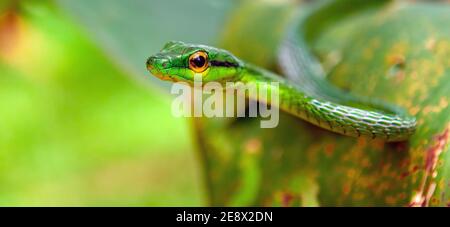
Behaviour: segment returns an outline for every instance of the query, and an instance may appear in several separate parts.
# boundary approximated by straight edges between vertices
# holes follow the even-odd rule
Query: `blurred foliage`
[[[146,83],[150,82],[168,88],[170,84],[161,81],[153,76],[149,77],[145,65],[145,60],[152,54],[160,50],[165,43],[170,40],[182,40],[187,42],[213,44],[218,33],[220,33],[226,16],[234,1],[207,0],[134,0],[131,5],[128,1],[118,0],[97,0],[85,1],[60,0],[56,1],[61,8],[84,26],[90,37],[97,41],[97,44],[104,48],[110,57],[116,60],[116,63],[132,71],[140,82]]]
[[[0,205],[162,205],[201,205],[203,200],[199,174],[192,148],[188,125],[185,120],[171,117],[170,100],[156,90],[152,91],[130,79],[125,72],[110,61],[110,56],[99,49],[96,44],[89,40],[89,36],[49,1],[24,1],[15,8],[7,8],[0,15],[1,42],[0,57],[0,165]],[[183,175],[177,170],[183,164]],[[141,66],[146,61],[141,58]]]

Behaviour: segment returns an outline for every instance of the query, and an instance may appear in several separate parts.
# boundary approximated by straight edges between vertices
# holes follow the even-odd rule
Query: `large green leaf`
[[[308,205],[431,205],[444,206],[449,204],[449,158],[448,145],[450,125],[450,109],[449,105],[450,87],[449,79],[450,73],[450,5],[415,3],[390,3],[380,8],[361,10],[333,23],[323,32],[314,36],[318,38],[312,44],[330,73],[330,78],[337,86],[357,94],[380,98],[402,106],[418,118],[418,131],[408,142],[388,144],[378,140],[356,139],[333,134],[287,115],[281,115],[279,127],[272,129],[260,129],[257,120],[240,121],[231,125],[216,120],[204,119],[197,121],[200,142],[208,176],[212,205],[283,205],[287,206]],[[271,62],[263,62],[254,47],[269,47],[267,53],[275,53],[273,40],[260,39],[263,33],[248,33],[248,29],[272,31],[268,24],[277,28],[284,26],[283,20],[278,20],[278,24],[265,23],[264,19],[282,18],[291,12],[292,5],[244,3],[236,12],[227,30],[234,33],[224,40],[224,46],[247,60],[271,66]],[[238,19],[245,18],[250,22],[260,18],[259,23],[251,25]],[[247,34],[247,40],[236,39],[243,34]],[[328,12],[330,18],[340,12]]]

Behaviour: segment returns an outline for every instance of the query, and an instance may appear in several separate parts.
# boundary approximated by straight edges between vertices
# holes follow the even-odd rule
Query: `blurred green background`
[[[211,29],[222,20],[224,9],[232,2],[224,4],[219,1],[133,1],[133,5],[125,1],[62,1],[1,1],[0,10],[0,206],[33,205],[72,205],[179,206],[184,205],[193,206],[206,205],[198,162],[193,146],[189,123],[186,119],[172,117],[169,96],[160,82],[148,76],[145,66],[146,58],[151,54],[157,52],[167,39],[181,39],[189,41],[210,41],[215,33],[214,29],[197,30],[196,10],[191,10],[192,20],[174,29],[186,14],[179,13],[200,6],[210,8],[211,20],[206,22]],[[173,9],[173,4],[187,7]],[[123,15],[122,12],[137,12],[131,15]]]

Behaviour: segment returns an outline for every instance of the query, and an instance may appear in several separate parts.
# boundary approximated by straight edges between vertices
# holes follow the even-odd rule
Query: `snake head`
[[[236,81],[240,79],[240,75],[243,68],[243,62],[237,58],[228,51],[204,45],[190,44],[177,41],[172,41],[167,43],[166,43],[160,52],[148,58],[146,65],[150,73],[163,80],[178,82],[187,82],[191,85],[194,81],[194,78],[201,78],[203,83],[213,81],[221,83],[229,81]]]

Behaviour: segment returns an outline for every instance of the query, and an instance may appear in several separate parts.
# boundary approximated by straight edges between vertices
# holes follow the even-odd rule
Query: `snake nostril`
[[[154,61],[154,57],[149,57],[147,61],[147,65],[153,65]]]
[[[154,61],[155,61],[154,57],[151,57],[147,59],[146,65],[148,70],[152,70],[154,65]]]

